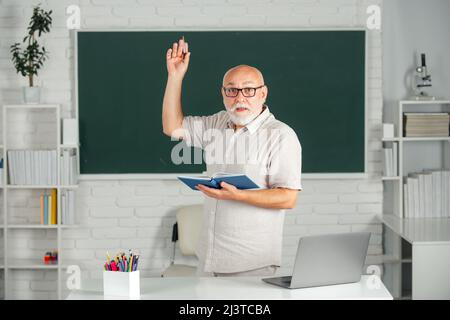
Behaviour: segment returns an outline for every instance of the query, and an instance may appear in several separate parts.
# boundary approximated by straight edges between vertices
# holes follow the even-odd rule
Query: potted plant
[[[36,37],[40,37],[42,33],[49,33],[52,20],[51,16],[52,10],[47,12],[40,8],[40,4],[33,8],[33,14],[27,30],[28,30],[28,35],[22,40],[26,45],[26,49],[22,50],[19,43],[16,43],[11,46],[12,60],[17,72],[23,76],[28,78],[29,86],[23,87],[23,98],[25,103],[40,103],[40,88],[34,85],[34,79],[33,77],[38,75],[38,71],[42,66],[47,57],[48,51],[46,51],[44,47],[41,48]]]

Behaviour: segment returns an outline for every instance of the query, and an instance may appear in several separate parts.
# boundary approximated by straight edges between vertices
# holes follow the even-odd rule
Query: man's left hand
[[[230,184],[224,183],[226,182],[221,182],[220,187],[221,185],[222,189],[216,189],[207,187],[203,185],[196,185],[197,189],[207,196],[210,197],[220,200],[233,200],[240,201],[241,191],[234,186]]]

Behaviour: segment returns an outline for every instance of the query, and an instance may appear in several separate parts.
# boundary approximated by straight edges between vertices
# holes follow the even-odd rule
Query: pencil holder
[[[139,270],[131,272],[104,271],[103,272],[103,280],[104,296],[107,297],[140,298],[140,277]]]

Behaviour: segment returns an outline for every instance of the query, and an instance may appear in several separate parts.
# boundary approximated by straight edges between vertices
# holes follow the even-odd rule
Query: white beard
[[[250,111],[250,107],[249,109],[246,104],[240,103],[236,103],[229,109],[227,109],[227,112],[230,117],[231,120],[235,125],[244,126],[248,124],[255,119],[258,115],[259,114],[252,114],[245,116],[246,117],[236,115],[235,112],[237,108],[244,108]]]

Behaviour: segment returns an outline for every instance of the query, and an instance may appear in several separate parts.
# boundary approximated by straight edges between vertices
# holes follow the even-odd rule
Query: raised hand
[[[167,68],[169,76],[179,78],[183,78],[188,68],[190,56],[190,53],[188,49],[188,43],[184,41],[184,37],[178,41],[178,43],[174,42],[172,48],[169,48],[166,54],[166,60]]]

